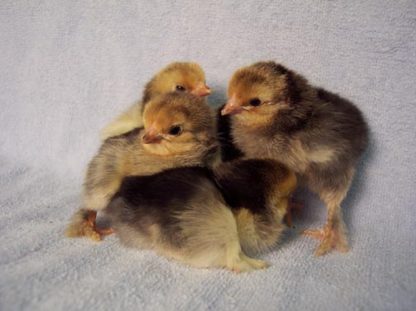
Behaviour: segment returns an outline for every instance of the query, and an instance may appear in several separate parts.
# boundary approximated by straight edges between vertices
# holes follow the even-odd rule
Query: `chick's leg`
[[[114,232],[113,228],[100,228],[98,227],[96,221],[97,213],[96,211],[88,210],[90,211],[86,211],[86,221],[83,225],[84,234],[85,236],[97,241],[101,240],[104,236],[112,234]]]
[[[317,239],[321,241],[318,247],[315,252],[315,255],[318,256],[324,255],[333,249],[335,249],[341,252],[346,252],[349,250],[347,238],[346,233],[346,229],[345,224],[342,218],[340,204],[344,196],[337,194],[330,195],[324,196],[324,200],[327,206],[328,212],[327,221],[325,225],[322,229],[311,229],[304,231],[304,235],[312,237]]]
[[[304,203],[300,201],[296,201],[291,197],[289,200],[287,210],[287,212],[284,218],[284,220],[287,226],[289,227],[293,227],[293,217],[294,211],[299,211],[303,209],[304,207]]]
[[[99,242],[103,238],[101,237],[114,233],[111,228],[98,228],[96,222],[97,211],[101,210],[109,204],[110,198],[114,195],[121,183],[122,176],[115,173],[106,171],[104,176],[93,171],[94,174],[88,174],[85,185],[83,205],[84,208],[80,209],[72,218],[65,234],[69,237],[78,237],[85,236]],[[106,176],[109,181],[105,183],[101,182],[98,186],[96,180],[100,181],[105,180]],[[97,170],[101,173],[105,170]]]
[[[262,260],[256,259],[249,257],[243,253],[239,245],[237,247],[233,247],[227,250],[228,254],[227,255],[227,261],[226,268],[236,273],[249,272],[260,269],[266,269],[269,265],[268,263]]]
[[[101,240],[103,236],[109,235],[115,232],[112,228],[98,228],[97,225],[96,221],[97,213],[96,211],[88,211],[86,222],[86,226],[87,230],[85,235],[90,238],[94,240]],[[97,237],[98,234],[98,239]]]

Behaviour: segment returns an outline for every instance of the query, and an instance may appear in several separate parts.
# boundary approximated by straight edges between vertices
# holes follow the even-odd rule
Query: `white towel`
[[[414,310],[416,305],[416,178],[415,165],[416,143],[414,122],[416,115],[416,2],[412,0],[390,1],[257,1],[134,1],[20,1],[2,0],[0,9],[0,310],[365,310]],[[209,99],[214,106],[224,103],[227,81],[235,69],[258,60],[275,60],[305,75],[311,83],[341,94],[356,103],[363,110],[371,129],[371,145],[361,164],[343,209],[350,232],[351,250],[347,255],[333,253],[321,258],[312,257],[317,242],[300,236],[292,229],[280,246],[271,252],[260,256],[271,263],[270,269],[245,275],[236,275],[226,271],[193,269],[157,256],[150,252],[122,248],[113,236],[100,243],[64,238],[63,229],[72,212],[79,206],[81,185],[85,167],[99,145],[99,130],[140,96],[144,83],[159,69],[173,60],[191,60],[199,62],[206,71],[208,83],[215,92]],[[296,224],[298,229],[323,225],[325,218],[325,207],[313,196],[304,193],[306,211]]]

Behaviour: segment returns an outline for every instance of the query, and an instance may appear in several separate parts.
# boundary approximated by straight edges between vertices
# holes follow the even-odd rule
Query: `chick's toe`
[[[345,231],[342,225],[335,225],[330,226],[326,225],[323,229],[309,229],[304,231],[303,234],[310,237],[317,239],[321,241],[316,250],[315,251],[315,256],[320,256],[324,255],[334,249],[335,249],[341,252],[348,252],[349,248]]]

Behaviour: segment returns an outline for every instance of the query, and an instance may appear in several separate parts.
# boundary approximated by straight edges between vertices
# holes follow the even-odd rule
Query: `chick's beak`
[[[162,136],[158,134],[156,130],[153,128],[151,128],[147,130],[146,129],[145,133],[142,138],[144,144],[160,143],[162,139]]]
[[[223,109],[221,111],[221,115],[230,115],[237,114],[243,111],[243,109],[241,105],[237,99],[233,96],[227,101],[227,102]]]
[[[202,96],[206,96],[210,94],[211,94],[211,90],[208,86],[203,83],[198,83],[197,86],[190,92],[194,95],[204,97]]]

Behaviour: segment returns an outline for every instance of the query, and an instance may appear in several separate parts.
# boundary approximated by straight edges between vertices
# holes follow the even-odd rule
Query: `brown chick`
[[[144,128],[140,128],[126,134],[108,139],[101,146],[97,154],[89,164],[84,184],[82,208],[73,216],[66,232],[68,237],[86,236],[99,241],[102,235],[108,233],[100,231],[95,225],[95,218],[98,211],[104,209],[118,189],[124,177],[130,175],[147,175],[156,173],[169,168],[191,165],[205,165],[205,161],[209,161],[216,147],[214,118],[210,109],[204,99],[190,94],[174,92],[156,97],[146,105],[144,113]]]
[[[323,229],[308,230],[304,233],[321,241],[314,254],[322,255],[333,249],[345,252],[348,248],[345,225],[342,216],[340,206],[350,186],[358,159],[365,149],[368,141],[368,131],[366,123],[360,111],[350,102],[323,89],[313,87],[300,75],[274,62],[260,62],[236,71],[231,79],[228,89],[228,102],[222,110],[222,115],[231,115],[230,120],[231,135],[235,146],[247,158],[272,158],[282,162],[297,173],[311,190],[317,193],[325,203],[328,211],[327,221]]]
[[[209,95],[211,92],[210,88],[206,85],[204,72],[200,66],[196,63],[188,62],[174,62],[165,67],[159,72],[146,84],[143,96],[141,102],[136,103],[105,127],[101,132],[101,136],[102,140],[129,132],[135,128],[142,126],[142,116],[143,110],[146,105],[153,97],[174,91],[190,93],[194,95],[203,97]]]
[[[237,224],[237,228],[242,249],[248,254],[252,254],[271,249],[278,242],[285,227],[283,221],[288,212],[290,198],[296,187],[297,183],[297,179],[295,173],[291,171],[284,165],[274,160],[246,159],[248,160],[237,160],[219,164],[214,169],[213,173],[215,181],[219,186],[227,204],[231,207]]]
[[[267,267],[266,262],[248,257],[241,248],[240,241],[240,232],[232,211],[226,204],[212,177],[212,173],[209,169],[201,167],[183,167],[168,170],[149,176],[132,176],[125,178],[118,192],[114,197],[106,210],[106,214],[109,218],[112,226],[123,244],[130,247],[155,250],[159,254],[177,260],[194,267],[204,268],[213,267],[225,268],[237,272],[246,272]]]

